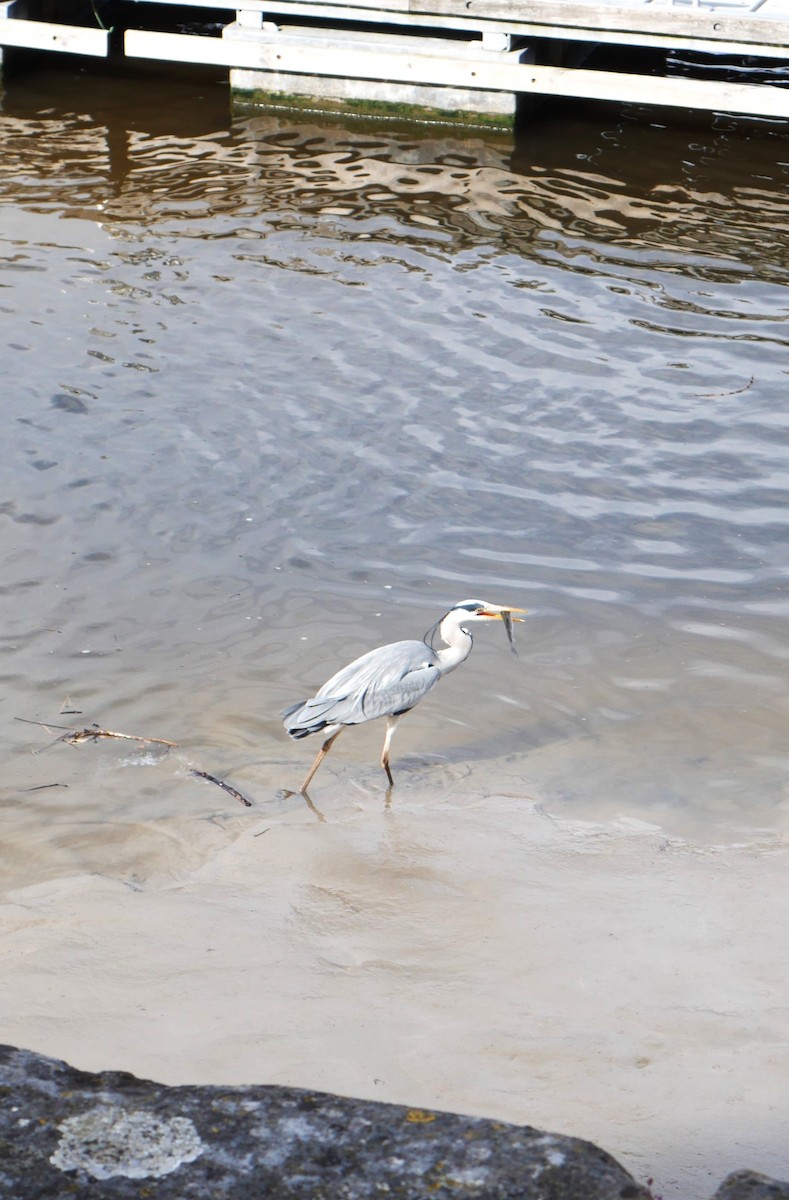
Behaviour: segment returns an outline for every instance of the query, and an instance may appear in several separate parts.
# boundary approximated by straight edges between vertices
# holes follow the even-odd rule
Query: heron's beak
[[[528,610],[516,607],[500,606],[488,604],[485,610],[479,613],[478,616],[504,620],[506,624],[508,617],[510,621],[522,622],[524,618],[511,615],[514,613],[528,613]]]

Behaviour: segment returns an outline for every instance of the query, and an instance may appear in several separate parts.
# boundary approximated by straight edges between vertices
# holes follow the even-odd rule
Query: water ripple
[[[369,643],[422,632],[447,602],[472,593],[519,602],[535,611],[522,633],[521,675],[507,674],[495,649],[475,651],[475,673],[459,674],[425,719],[433,737],[486,696],[513,719],[497,743],[514,756],[547,737],[595,739],[632,775],[646,729],[672,729],[677,763],[725,757],[745,708],[771,732],[787,714],[784,667],[789,615],[787,443],[787,175],[771,137],[713,135],[716,157],[665,130],[572,123],[561,140],[549,126],[525,141],[381,130],[262,115],[230,123],[215,110],[175,103],[125,121],[110,89],[75,93],[73,110],[11,94],[0,122],[0,281],[14,385],[3,410],[15,447],[0,499],[5,627],[29,709],[47,718],[66,692],[140,729],[176,725],[222,742],[277,737],[276,710]],[[781,795],[779,735],[750,733],[741,753],[767,807]],[[676,794],[714,810],[719,792],[698,794],[698,772],[675,767]],[[698,714],[683,732],[670,705]]]

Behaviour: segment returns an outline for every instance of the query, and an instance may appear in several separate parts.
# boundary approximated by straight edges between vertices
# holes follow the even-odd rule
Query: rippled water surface
[[[583,123],[549,118],[518,138],[262,114],[230,120],[223,83],[208,77],[121,79],[43,70],[11,81],[0,121],[0,213],[6,455],[0,514],[7,768],[13,829],[19,789],[99,774],[105,820],[183,811],[185,785],[169,763],[151,772],[118,770],[116,747],[31,755],[47,734],[12,718],[91,724],[166,738],[188,748],[179,764],[239,769],[260,801],[297,780],[309,755],[285,742],[277,714],[348,658],[383,640],[420,635],[450,602],[474,594],[530,608],[515,661],[492,630],[481,633],[473,658],[399,732],[400,782],[446,783],[479,763],[490,786],[505,777],[573,818],[623,813],[706,839],[777,830],[785,816],[788,624],[787,335],[787,141],[774,129],[718,119],[672,132],[644,114],[612,111]],[[377,779],[378,727],[347,737],[320,781],[324,790]],[[74,797],[54,788],[35,794],[36,839],[53,847],[75,818]]]
[[[48,67],[10,79],[0,114],[0,304],[4,369],[0,563],[4,762],[0,885],[17,889],[3,912],[16,1007],[1,1034],[90,1067],[113,1066],[173,1079],[281,1081],[503,1115],[602,1139],[646,1176],[661,1165],[661,1195],[691,1200],[712,1194],[715,1162],[780,1171],[779,1047],[786,1045],[778,851],[787,821],[789,605],[788,141],[781,127],[711,118],[667,128],[656,114],[611,108],[579,118],[551,114],[518,137],[267,112],[231,119],[225,82],[209,75],[106,74]],[[396,787],[387,801],[379,766],[381,724],[346,733],[315,780],[310,806],[292,794],[316,747],[287,742],[278,714],[352,657],[383,641],[421,635],[451,603],[471,595],[530,609],[511,657],[501,627],[481,630],[471,659],[399,727],[393,754]],[[51,744],[60,728],[100,727],[178,743]],[[231,780],[253,807],[188,774],[194,768]]]

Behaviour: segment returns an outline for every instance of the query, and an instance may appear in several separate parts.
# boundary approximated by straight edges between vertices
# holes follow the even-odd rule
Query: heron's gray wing
[[[346,724],[358,723],[387,715],[403,713],[415,706],[440,679],[440,672],[436,665],[427,664],[408,671],[397,680],[387,684],[371,684],[357,699],[349,715],[344,718]]]
[[[387,687],[394,684],[406,674],[437,663],[436,653],[421,641],[409,640],[384,645],[366,653],[336,673],[316,693],[317,698],[328,696],[347,696],[360,693],[366,689]]]
[[[437,656],[424,642],[402,641],[370,651],[339,671],[324,684],[315,697],[290,710],[286,724],[290,732],[309,728],[311,732],[330,725],[361,723],[388,714],[404,711],[418,703],[440,678]]]

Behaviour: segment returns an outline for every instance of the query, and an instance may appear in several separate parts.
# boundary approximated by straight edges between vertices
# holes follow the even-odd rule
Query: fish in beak
[[[512,615],[515,613],[525,613],[529,610],[513,607],[499,606],[488,604],[483,612],[478,615],[495,619],[499,619],[503,621],[509,642],[513,654],[517,657],[517,650],[514,642],[513,631],[512,627],[514,622],[522,622],[524,618]]]

